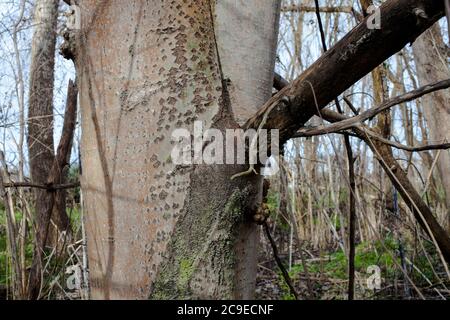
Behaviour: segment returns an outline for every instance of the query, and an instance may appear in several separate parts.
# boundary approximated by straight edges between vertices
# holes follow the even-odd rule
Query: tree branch
[[[311,136],[322,135],[334,132],[337,132],[349,129],[360,123],[362,123],[367,120],[371,119],[377,115],[397,105],[414,100],[428,94],[440,90],[450,88],[450,78],[436,83],[424,86],[418,89],[397,97],[396,97],[385,102],[379,106],[366,111],[357,116],[343,120],[327,126],[323,125],[312,128],[300,130],[297,135]]]
[[[330,102],[388,58],[400,50],[407,44],[414,41],[418,36],[444,16],[444,5],[442,1],[426,0],[389,0],[380,7],[382,29],[367,29],[367,18],[335,45],[289,86],[284,88],[274,96],[245,124],[244,128],[258,128],[269,108],[276,102],[277,106],[270,111],[265,128],[270,129],[280,129],[280,139],[283,144],[294,135],[317,111],[316,104],[322,109],[327,106]],[[418,7],[425,13],[428,18],[416,15]],[[286,97],[290,101],[290,105],[285,106]]]
[[[322,13],[353,13],[354,11],[353,7],[349,6],[342,6],[334,7],[330,6],[326,6],[324,7],[320,7],[319,10]],[[317,9],[313,6],[299,5],[289,5],[281,8],[281,12],[315,12],[316,10]]]
[[[274,82],[273,87],[277,90],[279,91],[283,89],[284,88],[289,85],[289,82],[285,79],[279,74],[275,72],[274,77]]]
[[[55,185],[44,185],[32,183],[22,182],[24,183],[12,182],[10,183],[5,183],[4,186],[6,188],[32,188],[46,190],[50,192],[59,190],[63,190],[76,188],[80,186],[79,182],[65,184]]]
[[[354,137],[360,137],[356,134],[351,132],[343,131],[339,124],[347,122],[358,117],[348,117],[344,115],[328,109],[322,109],[321,114],[322,118],[334,124],[327,126],[323,126],[311,128],[302,128],[291,138],[302,138],[333,133],[340,134],[348,134]],[[357,129],[362,130],[373,139],[390,146],[394,148],[410,152],[420,152],[434,150],[446,150],[450,149],[450,143],[433,144],[429,144],[418,146],[409,146],[384,138],[369,128],[363,125],[361,120],[353,123],[354,124],[344,129]],[[289,85],[289,82],[277,73],[275,73],[274,84],[274,89],[281,90]],[[356,115],[358,111],[347,97],[343,98]],[[433,85],[428,85],[404,95],[390,100],[391,101],[407,96],[412,93]]]
[[[444,0],[445,2],[445,10],[447,18],[448,33],[450,37],[450,0]]]
[[[280,258],[278,253],[278,249],[274,240],[270,232],[270,229],[267,223],[268,222],[264,222],[263,226],[267,237],[271,245],[276,262],[282,273],[283,277],[291,292],[294,296],[297,301],[299,298],[299,296],[286,269],[283,264],[283,263]]]
[[[409,146],[393,141],[384,138],[364,125],[360,124],[356,124],[349,129],[355,129],[365,133],[373,139],[397,149],[404,150],[410,152],[420,152],[434,150],[445,150],[450,149],[450,143],[432,144],[423,145],[419,146]],[[347,117],[331,110],[325,109],[321,111],[322,118],[330,122],[335,122],[344,121],[352,118]],[[294,136],[295,138],[310,137],[310,135],[306,135],[300,131],[299,134]],[[344,132],[336,131],[332,131],[327,133],[334,133],[341,134]],[[359,137],[359,135],[354,133],[349,134],[355,137]]]

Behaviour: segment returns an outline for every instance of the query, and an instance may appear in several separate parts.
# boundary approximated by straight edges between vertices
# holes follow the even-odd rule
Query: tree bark
[[[49,177],[50,170],[55,160],[54,143],[54,134],[53,97],[54,83],[55,51],[57,35],[58,0],[38,0],[35,5],[34,24],[34,30],[31,57],[30,80],[28,115],[28,133],[27,137],[31,178],[35,184],[45,184]],[[70,232],[69,219],[66,212],[66,192],[62,190],[56,194],[56,202],[53,209],[52,218],[53,223],[50,229],[51,237],[41,245],[41,251],[47,243],[55,247],[58,240],[58,234],[63,231]],[[43,217],[48,206],[46,202],[47,194],[46,190],[34,190],[36,202],[35,206],[36,226],[38,231],[47,227]]]
[[[53,92],[57,19],[58,15],[58,0],[38,0],[35,7],[34,22],[34,31],[31,54],[30,81],[28,115],[28,133],[27,138],[30,170],[32,181],[39,184],[46,184],[54,158],[53,121]],[[36,234],[34,263],[29,278],[29,297],[33,299],[38,297],[40,289],[40,273],[42,269],[41,257],[45,246],[48,225],[45,221],[45,214],[49,205],[46,198],[47,193],[45,190],[35,189],[35,226]]]
[[[78,88],[72,81],[69,81],[67,93],[67,99],[61,138],[57,149],[57,153],[48,174],[48,177],[44,185],[49,186],[60,185],[61,181],[65,180],[64,175],[69,164],[69,157],[76,125],[77,114]],[[45,190],[40,188],[35,189],[45,191],[42,201],[43,204],[39,227],[36,231],[36,241],[31,269],[30,269],[28,294],[30,299],[37,299],[40,297],[42,273],[43,271],[43,250],[49,234],[49,229],[52,215],[59,197],[64,189],[54,188],[49,188]]]
[[[58,10],[58,0],[38,0],[35,9],[34,23],[35,27],[32,46],[30,76],[29,106],[28,111],[28,145],[30,169],[33,182],[43,184],[47,182],[49,172],[54,160],[53,121],[53,93],[56,35],[56,29]],[[39,190],[35,190],[36,202],[35,206],[36,214],[36,225],[40,226],[42,211],[47,204],[43,203],[45,196],[45,191]]]
[[[255,285],[258,232],[251,215],[252,210],[261,200],[261,178],[252,176],[231,181],[229,177],[248,168],[241,165],[196,165],[184,167],[173,165],[170,155],[172,150],[171,135],[176,128],[185,128],[193,132],[193,121],[203,121],[204,129],[213,128],[220,130],[236,128],[271,96],[279,9],[279,1],[166,1],[82,1],[82,30],[77,34],[75,58],[79,78],[82,113],[82,151],[83,175],[81,181],[84,192],[92,299],[115,299],[248,298],[253,298]]]

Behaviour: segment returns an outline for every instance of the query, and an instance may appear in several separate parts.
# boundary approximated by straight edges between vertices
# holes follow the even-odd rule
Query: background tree
[[[445,44],[440,30],[439,23],[435,25],[418,38],[413,46],[413,50],[418,79],[421,86],[427,83],[435,82],[439,79],[448,78],[450,74],[448,64],[448,60],[446,52],[448,49]],[[429,127],[430,138],[433,143],[444,143],[449,141],[450,105],[450,94],[449,90],[444,90],[422,98],[423,108],[423,112]],[[446,151],[438,153],[437,166],[445,202],[448,210],[450,209],[450,180],[444,178],[450,174],[450,153]],[[450,212],[448,212],[448,217],[450,220]]]

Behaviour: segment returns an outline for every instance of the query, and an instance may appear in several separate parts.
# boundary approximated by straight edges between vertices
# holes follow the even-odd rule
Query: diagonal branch
[[[422,33],[444,16],[444,5],[443,1],[425,0],[389,0],[380,7],[381,15],[381,29],[371,29],[367,27],[368,17],[364,20],[316,62],[289,86],[283,89],[274,96],[262,107],[260,111],[247,121],[245,128],[258,128],[265,115],[269,114],[265,128],[275,128],[280,130],[280,137],[282,144],[289,139],[316,113],[315,99],[320,109],[326,107],[330,102],[388,58],[416,39]],[[275,103],[278,105],[270,111],[268,109]],[[290,101],[290,105],[285,105],[286,98]]]
[[[437,244],[438,248],[446,262],[450,264],[450,238],[434,216],[431,210],[422,199],[409,180],[406,173],[401,168],[401,167],[392,155],[392,152],[386,152],[387,145],[392,146],[394,143],[382,137],[360,122],[352,127],[355,136],[367,143],[367,144],[377,157],[380,164],[406,203],[413,213],[416,219],[421,226]],[[335,123],[345,121],[351,118],[328,109],[325,109],[320,112],[322,118],[328,122]],[[449,143],[434,147],[450,148]],[[425,150],[427,146],[417,147],[417,150],[423,149]],[[280,81],[285,84],[288,82],[281,77]]]
[[[412,146],[404,145],[395,141],[392,141],[381,136],[377,133],[368,128],[361,124],[354,124],[350,129],[365,129],[365,133],[373,139],[397,149],[402,150],[409,152],[421,152],[433,150],[446,150],[450,149],[450,143],[430,144],[421,145],[417,146]],[[320,135],[333,134],[331,133],[342,134],[348,134],[355,137],[358,137],[358,135],[347,131],[335,130],[330,130],[321,132],[320,131]],[[312,134],[304,130],[300,129],[298,133],[293,136],[293,138],[305,138],[309,137],[316,136],[316,134]],[[325,114],[329,115],[329,112],[333,112],[330,110],[325,110],[321,112],[323,116]],[[349,117],[345,119],[350,119]]]

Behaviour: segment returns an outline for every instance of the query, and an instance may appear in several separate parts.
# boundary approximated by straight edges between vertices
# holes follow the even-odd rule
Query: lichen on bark
[[[233,298],[234,282],[234,272],[236,263],[235,248],[235,243],[239,226],[247,218],[246,214],[249,209],[245,206],[252,192],[250,186],[242,189],[235,188],[228,197],[222,197],[226,200],[216,202],[200,211],[187,213],[180,219],[177,229],[172,236],[168,251],[168,258],[163,262],[150,296],[151,299],[188,299]],[[214,285],[208,285],[209,281],[215,281]],[[205,278],[210,280],[205,282]]]

